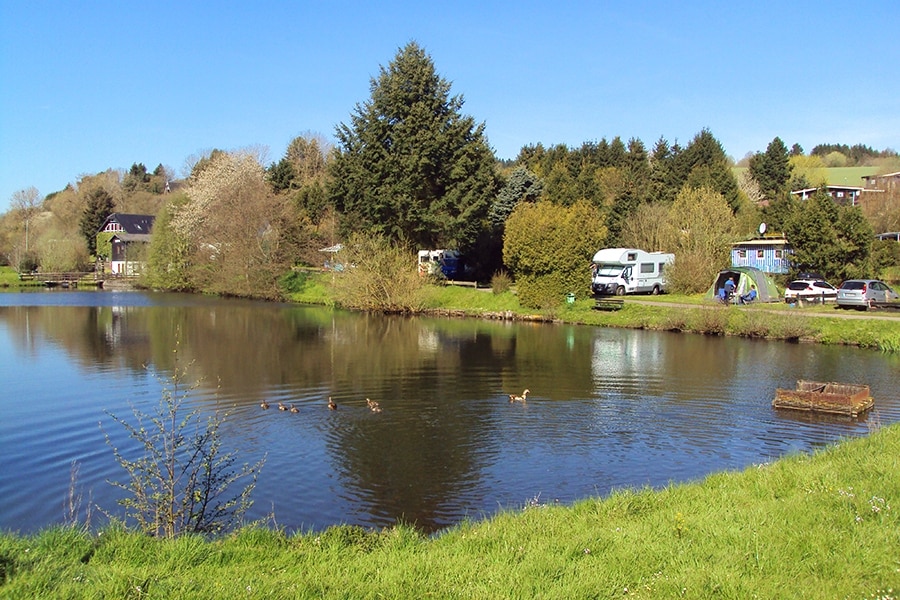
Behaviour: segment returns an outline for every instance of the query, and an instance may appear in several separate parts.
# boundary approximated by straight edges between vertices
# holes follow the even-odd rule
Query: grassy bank
[[[627,297],[622,311],[600,311],[594,309],[594,300],[588,297],[579,298],[572,304],[562,304],[554,310],[536,311],[522,307],[513,291],[495,294],[488,290],[457,286],[430,286],[426,289],[425,310],[447,315],[499,318],[530,318],[600,326],[686,332],[710,335],[732,335],[752,338],[851,345],[876,349],[886,352],[900,353],[900,312],[876,312],[866,313],[839,311],[832,305],[797,308],[781,303],[725,307],[705,301],[702,295],[688,296],[667,295]],[[294,302],[333,305],[328,286],[328,275],[305,274],[290,296]],[[889,316],[889,320],[876,317]]]
[[[581,501],[570,507],[536,504],[485,521],[466,523],[434,537],[423,537],[407,526],[376,532],[336,526],[324,532],[290,535],[273,528],[246,528],[224,539],[209,541],[194,537],[161,541],[111,527],[98,535],[71,528],[52,529],[34,536],[0,535],[0,596],[7,598],[473,598],[893,598],[900,589],[900,425],[877,430],[867,438],[841,443],[812,455],[797,455],[735,473],[716,474],[699,482],[652,490],[618,491],[606,499]]]

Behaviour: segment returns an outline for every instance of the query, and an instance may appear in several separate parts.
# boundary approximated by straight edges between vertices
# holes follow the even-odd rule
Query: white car
[[[798,301],[807,302],[811,303],[816,302],[822,303],[835,301],[837,297],[838,291],[832,284],[820,279],[800,279],[790,282],[785,290],[784,297],[785,301],[789,303],[794,303]]]

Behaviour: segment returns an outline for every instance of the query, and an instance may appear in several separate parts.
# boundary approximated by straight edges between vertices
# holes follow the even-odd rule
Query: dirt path
[[[764,303],[755,306],[739,307],[758,312],[766,312],[783,315],[788,314],[812,317],[876,320],[900,321],[900,310],[894,311],[889,309],[863,311],[834,309],[833,313],[814,312],[799,308],[790,311],[770,309],[766,309]],[[657,306],[665,306],[683,308],[711,308],[715,305],[658,302],[653,300],[628,297],[625,301],[629,303]]]

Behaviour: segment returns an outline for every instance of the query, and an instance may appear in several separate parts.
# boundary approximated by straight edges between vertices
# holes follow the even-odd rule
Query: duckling
[[[294,404],[290,404],[289,411],[292,413],[298,413],[300,412],[298,406],[297,408]]]
[[[516,395],[512,394],[509,395],[509,402],[522,402],[522,403],[526,402],[527,396],[530,392],[530,389],[525,389],[521,396]]]
[[[286,411],[288,410],[287,406],[284,405],[283,402],[279,402],[278,405],[278,409],[281,411]]]
[[[367,405],[372,411],[377,413],[382,412],[382,410],[378,402],[370,400],[369,398],[366,399]]]
[[[329,410],[336,410],[337,406],[335,402],[333,401],[332,397],[329,396],[328,401],[328,406]]]
[[[266,409],[270,408],[270,406],[268,402],[264,400],[263,400],[260,405],[260,406],[262,409]]]

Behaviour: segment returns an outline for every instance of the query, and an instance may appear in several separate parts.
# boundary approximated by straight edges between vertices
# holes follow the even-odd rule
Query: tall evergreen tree
[[[708,129],[704,129],[697,135],[683,151],[676,153],[674,164],[677,180],[683,185],[688,185],[693,188],[707,187],[723,196],[733,212],[737,210],[740,200],[739,189],[724,149]]]
[[[436,73],[433,61],[418,44],[413,42],[400,49],[392,62],[371,81],[371,98],[356,108],[349,123],[337,126],[338,152],[332,164],[328,195],[341,215],[343,231],[366,230],[415,247],[457,247],[464,250],[476,240],[496,191],[495,158],[484,137],[484,124],[476,125],[473,118],[459,114],[464,101],[461,96],[450,96],[450,83]]]
[[[542,194],[543,186],[541,179],[524,167],[520,166],[515,168],[494,202],[489,213],[489,219],[492,226],[495,230],[502,231],[506,220],[520,202],[536,202]]]
[[[86,241],[88,249],[90,255],[96,255],[96,236],[107,217],[113,213],[114,205],[113,197],[103,187],[98,187],[91,191],[88,195],[85,209],[80,221],[80,232]]]
[[[789,150],[779,137],[775,137],[768,145],[765,153],[758,153],[751,157],[749,163],[749,171],[758,184],[766,199],[773,201],[783,197],[790,192],[789,186],[792,169]]]

